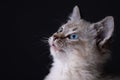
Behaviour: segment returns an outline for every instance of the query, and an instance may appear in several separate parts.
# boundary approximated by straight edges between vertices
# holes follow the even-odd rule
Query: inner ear
[[[100,47],[104,45],[111,37],[114,29],[114,24],[113,17],[111,16],[109,16],[100,21],[94,24],[94,28],[96,31],[96,35],[97,33],[96,38],[98,46],[100,46]]]

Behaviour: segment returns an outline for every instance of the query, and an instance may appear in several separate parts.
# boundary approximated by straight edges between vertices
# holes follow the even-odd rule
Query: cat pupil
[[[78,39],[78,35],[76,34],[71,34],[70,37],[70,39]]]

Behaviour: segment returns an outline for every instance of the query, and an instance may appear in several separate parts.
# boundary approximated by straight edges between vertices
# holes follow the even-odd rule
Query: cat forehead
[[[64,29],[70,29],[77,30],[75,29],[81,30],[91,25],[90,24],[90,23],[84,20],[80,20],[79,22],[68,21],[67,23],[62,26]]]

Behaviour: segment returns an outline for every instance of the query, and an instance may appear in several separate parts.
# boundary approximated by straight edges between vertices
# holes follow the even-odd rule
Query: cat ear
[[[112,35],[114,28],[114,20],[112,16],[109,16],[100,21],[94,24],[94,29],[96,29],[97,33],[97,38],[96,36],[97,40],[99,46],[103,46],[110,38]]]
[[[76,5],[73,9],[73,11],[70,17],[71,20],[73,21],[80,20],[81,16],[80,18],[80,13],[78,5],[77,7]]]

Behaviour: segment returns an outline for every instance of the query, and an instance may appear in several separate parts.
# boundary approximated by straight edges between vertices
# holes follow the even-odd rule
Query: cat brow
[[[79,28],[73,28],[72,32],[73,31],[75,31]]]

